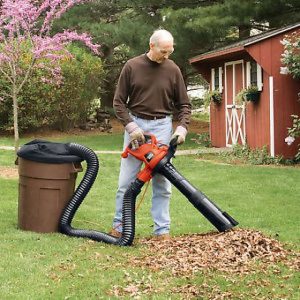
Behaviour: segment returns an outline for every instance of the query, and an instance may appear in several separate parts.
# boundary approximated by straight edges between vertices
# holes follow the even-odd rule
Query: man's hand
[[[171,140],[176,137],[177,137],[177,145],[182,144],[185,142],[185,138],[187,133],[187,129],[186,128],[182,126],[178,126],[173,134],[171,138]]]
[[[135,150],[139,148],[139,145],[143,144],[145,141],[144,133],[142,129],[138,127],[134,131],[129,134],[131,139],[131,145],[133,150]]]
[[[139,146],[145,142],[145,139],[143,130],[134,122],[129,122],[125,127],[126,131],[129,133],[130,137],[131,145],[133,150],[135,150],[139,148]]]

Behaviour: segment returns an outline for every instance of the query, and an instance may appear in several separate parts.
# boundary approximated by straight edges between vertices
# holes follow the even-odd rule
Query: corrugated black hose
[[[123,246],[127,246],[131,245],[134,239],[135,231],[135,204],[137,195],[139,194],[144,183],[137,179],[133,182],[131,184],[125,193],[123,201],[122,221],[123,227],[122,236],[119,238],[114,237],[106,233],[93,230],[77,229],[72,227],[71,224],[73,218],[76,212],[95,181],[99,167],[98,159],[95,153],[90,149],[75,143],[70,143],[68,146],[70,154],[78,156],[84,159],[87,163],[87,169],[82,180],[76,190],[63,212],[59,223],[60,232],[67,235],[77,237],[89,238],[93,240]]]

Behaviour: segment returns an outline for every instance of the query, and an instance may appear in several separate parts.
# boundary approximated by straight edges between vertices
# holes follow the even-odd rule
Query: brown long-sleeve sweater
[[[115,93],[113,103],[116,115],[125,127],[132,120],[128,111],[141,117],[159,117],[172,114],[175,106],[179,111],[178,117],[181,125],[187,128],[189,123],[191,111],[191,106],[181,72],[178,66],[171,60],[167,59],[161,64],[152,61],[144,54],[128,60],[121,72]]]

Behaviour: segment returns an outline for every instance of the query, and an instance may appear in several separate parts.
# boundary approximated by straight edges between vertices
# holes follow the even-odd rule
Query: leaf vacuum
[[[50,151],[50,164],[53,160],[52,157],[59,155],[65,157],[71,156],[81,161],[85,160],[87,164],[86,172],[71,198],[66,205],[59,220],[59,231],[69,236],[88,238],[97,241],[123,246],[127,246],[132,245],[135,234],[135,207],[136,199],[145,183],[151,179],[157,173],[162,174],[186,197],[191,204],[221,232],[227,231],[238,224],[231,216],[219,208],[203,193],[196,188],[184,177],[178,172],[171,162],[176,152],[176,139],[172,139],[169,146],[159,144],[154,135],[145,135],[146,142],[134,151],[129,144],[122,154],[123,159],[131,155],[144,162],[145,166],[137,175],[137,177],[128,187],[124,195],[122,213],[122,225],[123,229],[121,238],[115,237],[103,232],[98,231],[73,228],[71,224],[75,214],[95,181],[99,167],[98,159],[95,153],[90,149],[82,145],[74,143],[63,144],[53,143],[45,141],[34,141],[24,145],[18,153],[18,156],[28,159],[32,159],[36,161],[45,161],[44,155],[40,155],[41,149],[47,151],[47,156]]]

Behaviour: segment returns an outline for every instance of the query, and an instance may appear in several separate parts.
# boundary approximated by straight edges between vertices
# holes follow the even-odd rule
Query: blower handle
[[[155,135],[144,133],[145,142],[143,143],[150,143],[151,141],[151,145],[155,145],[157,144],[157,140],[155,136]]]
[[[139,154],[141,151],[140,147],[146,144],[151,146],[152,147],[156,146],[157,144],[157,140],[155,136],[151,134],[144,134],[145,139],[145,143],[138,145],[141,146],[137,149],[134,150],[133,151],[131,141],[129,144],[125,149],[121,155],[123,158],[127,158],[128,156],[128,154],[130,154],[143,161],[144,161],[142,153],[140,156]],[[143,146],[142,148],[144,148]]]
[[[177,149],[177,147],[178,135],[177,135],[173,137],[170,142],[169,145],[168,151],[166,156],[167,160],[169,160],[173,157],[175,157],[175,153]]]

